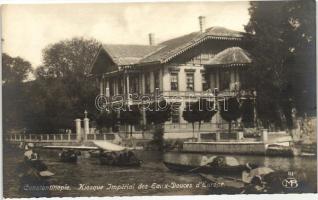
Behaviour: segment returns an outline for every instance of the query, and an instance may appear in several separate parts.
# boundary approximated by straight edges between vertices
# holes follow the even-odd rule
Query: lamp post
[[[87,118],[87,114],[88,114],[87,110],[84,111],[84,115],[85,117],[83,118]]]
[[[255,89],[252,94],[253,94],[253,101],[254,107],[253,105],[254,119],[254,125],[257,129],[258,128],[257,117],[256,103],[256,99],[257,93]]]

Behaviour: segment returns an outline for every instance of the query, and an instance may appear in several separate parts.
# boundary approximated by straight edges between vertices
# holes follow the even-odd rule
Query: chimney
[[[205,26],[205,18],[206,20],[205,16],[199,16],[199,20],[200,30],[201,33],[205,32],[206,27]]]
[[[153,33],[149,33],[148,37],[149,35],[149,45],[151,46],[155,44],[154,39],[154,34]]]

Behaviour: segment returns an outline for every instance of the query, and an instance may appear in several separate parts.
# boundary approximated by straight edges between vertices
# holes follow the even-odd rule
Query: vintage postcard
[[[177,195],[264,194],[317,193],[317,156],[316,43],[316,4],[314,0],[304,1],[281,1],[153,2],[46,4],[7,4],[1,6],[2,28],[1,36],[2,56],[3,194],[6,198],[57,197],[163,196]]]

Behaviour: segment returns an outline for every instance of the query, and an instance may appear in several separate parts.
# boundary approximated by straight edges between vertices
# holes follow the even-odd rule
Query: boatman
[[[26,160],[38,160],[39,158],[39,157],[38,153],[33,152],[33,150],[34,144],[32,143],[28,143],[30,144],[27,144],[25,148],[26,150],[24,154],[25,161]]]

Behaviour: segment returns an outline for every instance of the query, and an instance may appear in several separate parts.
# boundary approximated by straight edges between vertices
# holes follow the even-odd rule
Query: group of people
[[[36,152],[34,150],[34,145],[33,143],[29,143],[27,144],[21,143],[19,147],[24,150],[23,159],[18,165],[17,167],[18,177],[20,178],[21,186],[25,185],[26,184],[41,185],[45,185],[46,181],[46,178],[55,175],[51,172],[47,171],[48,167],[40,160],[40,155]]]
[[[298,177],[296,178],[289,175],[287,171],[279,170],[274,170],[268,167],[255,165],[257,164],[246,163],[242,169],[242,176],[241,180],[245,186],[242,191],[242,193],[252,194],[255,193],[279,193],[288,191],[289,192],[295,192],[301,189],[301,185],[305,183],[306,176],[304,173],[298,172],[293,175]],[[215,167],[236,166],[240,165],[238,161],[234,157],[226,156],[213,156],[209,158],[204,155],[201,160],[201,166],[209,165]],[[293,179],[295,184],[296,182],[298,187],[291,190],[287,187],[284,187],[282,183],[287,180],[292,180]]]
[[[121,151],[117,152],[113,151],[109,152],[101,150],[100,154],[100,158],[101,164],[113,165],[126,166],[135,166],[140,165],[140,161],[135,155],[132,151],[128,150]]]
[[[60,160],[63,162],[76,162],[78,157],[78,155],[82,154],[79,152],[81,151],[76,151],[72,149],[63,149],[61,153],[59,153]]]

